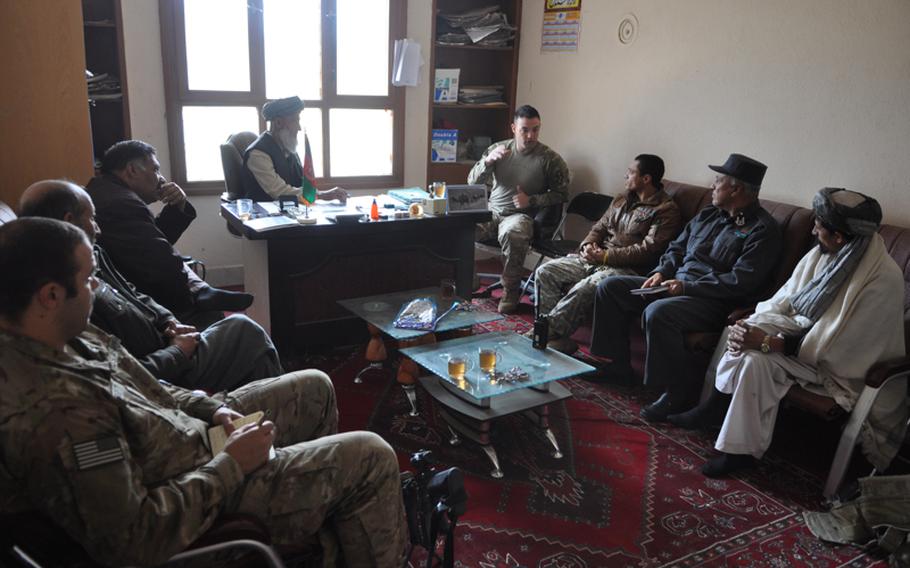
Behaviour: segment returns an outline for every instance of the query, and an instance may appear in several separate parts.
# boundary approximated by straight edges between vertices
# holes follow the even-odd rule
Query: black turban
[[[262,110],[262,115],[265,120],[270,121],[278,117],[292,115],[298,113],[304,109],[304,102],[297,96],[284,98],[271,101],[264,104]]]
[[[845,235],[868,236],[876,232],[882,220],[882,212],[879,203],[874,199],[863,194],[841,188],[824,188],[815,195],[812,206],[816,217],[825,225]]]

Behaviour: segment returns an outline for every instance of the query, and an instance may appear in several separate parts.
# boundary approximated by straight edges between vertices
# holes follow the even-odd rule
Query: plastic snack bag
[[[429,297],[424,297],[411,300],[403,305],[393,323],[395,327],[406,329],[425,330],[429,331],[434,329],[436,321],[437,305],[435,300]]]

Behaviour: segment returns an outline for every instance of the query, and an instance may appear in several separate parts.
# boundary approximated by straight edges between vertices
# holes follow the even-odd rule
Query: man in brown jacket
[[[535,277],[539,314],[549,317],[550,346],[565,353],[574,353],[578,345],[569,338],[592,308],[595,290],[600,281],[609,275],[641,275],[652,268],[669,243],[677,234],[681,225],[680,213],[675,203],[662,189],[664,163],[659,156],[641,153],[630,165],[625,176],[625,192],[614,199],[610,207],[583,240],[578,254],[552,260],[539,268]]]

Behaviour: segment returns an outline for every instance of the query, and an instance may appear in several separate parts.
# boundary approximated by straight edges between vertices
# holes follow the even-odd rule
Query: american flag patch
[[[118,437],[108,437],[81,443],[74,444],[73,449],[77,467],[81,471],[107,464],[122,461],[124,457],[119,441]]]

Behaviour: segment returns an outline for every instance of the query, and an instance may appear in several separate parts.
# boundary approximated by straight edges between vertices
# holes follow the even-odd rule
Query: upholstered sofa
[[[870,370],[866,380],[866,388],[852,414],[847,420],[823,493],[826,498],[833,498],[842,480],[858,439],[859,428],[884,381],[910,375],[910,356],[898,360],[881,364]],[[762,199],[761,204],[780,224],[784,237],[784,246],[776,271],[761,294],[762,298],[770,297],[789,277],[798,261],[815,244],[811,231],[815,220],[810,209],[769,200]],[[904,336],[907,353],[910,353],[910,229],[884,224],[879,231],[889,252],[904,273],[905,289],[903,301]],[[678,204],[685,224],[699,211],[711,203],[711,188],[665,180],[665,188]],[[846,413],[829,398],[813,394],[796,386],[787,395],[784,404],[798,407],[827,420],[841,420]],[[703,374],[720,337],[719,333],[690,333],[685,339],[692,356],[690,371],[699,376]],[[744,306],[730,315],[729,324],[750,313],[752,306]]]

